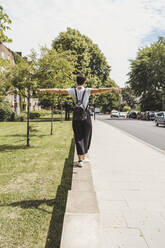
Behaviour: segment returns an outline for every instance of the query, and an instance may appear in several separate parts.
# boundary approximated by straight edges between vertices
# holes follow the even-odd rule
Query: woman
[[[78,165],[79,167],[83,167],[83,162],[87,161],[86,155],[88,152],[90,146],[92,133],[92,126],[91,117],[89,112],[87,108],[88,108],[89,100],[90,95],[103,93],[113,91],[116,93],[120,92],[118,88],[98,88],[94,89],[90,88],[86,88],[84,87],[85,85],[86,79],[84,74],[78,74],[77,77],[77,88],[63,89],[40,89],[40,93],[47,92],[51,92],[57,94],[69,94],[73,99],[75,103],[79,101],[82,101],[82,103],[86,112],[86,118],[82,120],[78,120],[75,118],[73,118],[72,125],[74,133],[75,140],[78,158]]]

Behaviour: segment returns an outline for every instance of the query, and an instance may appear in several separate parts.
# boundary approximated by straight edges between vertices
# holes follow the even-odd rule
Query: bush
[[[41,116],[40,111],[31,111],[30,114],[30,119],[36,119],[40,117]]]
[[[22,113],[18,115],[15,115],[15,121],[22,121],[20,122],[26,121],[27,117],[27,114],[26,113]]]
[[[61,114],[61,110],[58,109],[53,112],[56,114]]]
[[[39,111],[41,118],[42,116],[46,116],[51,114],[51,111],[50,110],[43,109],[39,110]]]
[[[6,100],[1,100],[0,103],[0,121],[4,121],[9,120],[14,116],[13,111],[9,103],[10,102],[4,101]]]
[[[10,121],[14,121],[16,116],[15,112],[12,112],[12,113],[9,119]]]
[[[131,107],[127,105],[123,107],[123,111],[126,112],[131,110]]]

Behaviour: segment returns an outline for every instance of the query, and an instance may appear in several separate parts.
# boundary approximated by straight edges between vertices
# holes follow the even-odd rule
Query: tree
[[[129,108],[134,109],[136,107],[137,103],[137,99],[135,95],[134,94],[133,90],[129,87],[124,87],[126,88],[123,88],[121,93],[122,95],[122,100],[124,107],[125,105],[131,107]]]
[[[52,47],[61,54],[65,51],[70,52],[74,58],[74,74],[80,73],[84,73],[87,77],[87,87],[97,88],[100,87],[111,87],[114,83],[116,87],[116,84],[110,79],[110,72],[111,68],[108,64],[104,55],[99,48],[98,45],[93,43],[91,39],[86,36],[81,34],[78,30],[67,28],[67,32],[61,32],[57,38],[52,42]],[[92,105],[101,104],[99,106],[108,105],[107,99],[102,96],[94,96],[91,101]],[[112,93],[108,94],[106,95],[113,96],[116,94]],[[99,100],[101,97],[105,102]]]
[[[129,74],[129,79],[128,83],[133,91],[135,92],[136,96],[140,97],[140,103],[143,111],[144,110],[149,110],[148,107],[153,110],[159,108],[161,111],[161,102],[162,96],[160,99],[160,95],[164,95],[165,93],[165,75],[164,71],[165,65],[165,39],[163,38],[159,38],[159,40],[151,45],[150,47],[147,47],[140,49],[136,58],[136,59],[131,61],[131,70]]]
[[[3,83],[4,81],[3,88],[9,93],[18,93],[24,97],[27,98],[27,145],[29,148],[30,144],[30,100],[32,96],[37,89],[36,72],[37,67],[36,66],[36,62],[33,60],[29,61],[22,59],[21,58],[20,62],[14,65],[8,64],[3,72],[4,73],[0,76],[3,76]]]
[[[74,83],[73,76],[73,70],[74,70],[72,57],[69,53],[63,52],[64,53],[59,53],[54,49],[48,50],[50,49],[43,48],[41,51],[41,56],[38,62],[38,75],[37,75],[39,83],[39,87],[44,88],[67,88],[71,87]],[[51,130],[51,134],[53,134],[53,115],[54,109],[60,103],[61,107],[62,106],[64,105],[67,111],[66,112],[70,111],[69,110],[68,108],[69,104],[67,103],[65,97],[61,96],[57,96],[53,94],[49,93],[46,93],[42,95],[41,94],[40,99],[41,105],[47,106],[51,106],[52,113]],[[70,101],[68,98],[67,102]]]
[[[6,31],[10,29],[11,20],[7,14],[5,13],[4,12],[3,8],[0,4],[0,43],[5,42],[11,42],[12,40],[8,38],[9,37],[5,34],[6,32]]]
[[[113,92],[108,92],[108,93],[97,95],[95,95],[91,96],[90,103],[94,108],[99,106],[100,108],[101,106],[101,112],[107,113],[105,112],[111,112],[112,109],[119,109],[120,105],[120,94],[117,95]],[[109,79],[110,80],[107,80],[105,85],[103,86],[106,87],[116,87],[116,85],[114,81]]]
[[[4,97],[0,97],[0,121],[1,121],[11,120],[12,114],[13,116],[13,111],[8,101],[6,101]]]
[[[107,81],[106,80],[109,76],[110,71],[110,67],[107,62],[105,57],[97,45],[92,42],[87,36],[83,35],[78,31],[74,29],[68,28],[66,32],[61,32],[57,38],[53,41],[52,46],[54,49],[61,53],[61,52],[66,51],[70,51],[73,56],[75,57],[75,61],[74,65],[75,69],[74,74],[80,73],[81,72],[85,73],[88,78],[92,77],[93,75],[93,84],[97,84],[97,86],[101,86],[103,81]],[[95,76],[97,76],[97,81]]]
[[[126,104],[123,108],[123,111],[126,112],[131,110],[131,107],[127,105]]]

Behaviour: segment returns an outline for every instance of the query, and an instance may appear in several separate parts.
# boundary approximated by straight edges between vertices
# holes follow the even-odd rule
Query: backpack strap
[[[76,104],[78,101],[78,99],[76,87],[75,89],[74,87],[76,99]],[[85,89],[82,96],[81,102],[83,105],[84,94],[85,96],[86,89]]]
[[[85,96],[86,88],[83,93],[82,100],[81,99],[82,103],[83,105],[84,94]],[[88,102],[88,103],[85,109],[86,111],[88,109],[89,101]]]
[[[74,88],[75,92],[76,99],[76,103],[78,103],[78,98],[76,88]]]
[[[84,94],[85,96],[86,88],[83,93],[81,101],[83,105]]]

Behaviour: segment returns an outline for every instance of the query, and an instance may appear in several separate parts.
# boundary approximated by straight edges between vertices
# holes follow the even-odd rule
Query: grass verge
[[[0,125],[0,248],[56,248],[60,247],[60,242],[68,189],[70,189],[72,177],[74,149],[74,145],[73,136],[71,128],[71,122],[55,122],[54,135],[50,136],[50,123],[45,121],[43,122],[32,122],[31,147],[26,149],[26,123],[22,122],[1,122]]]

